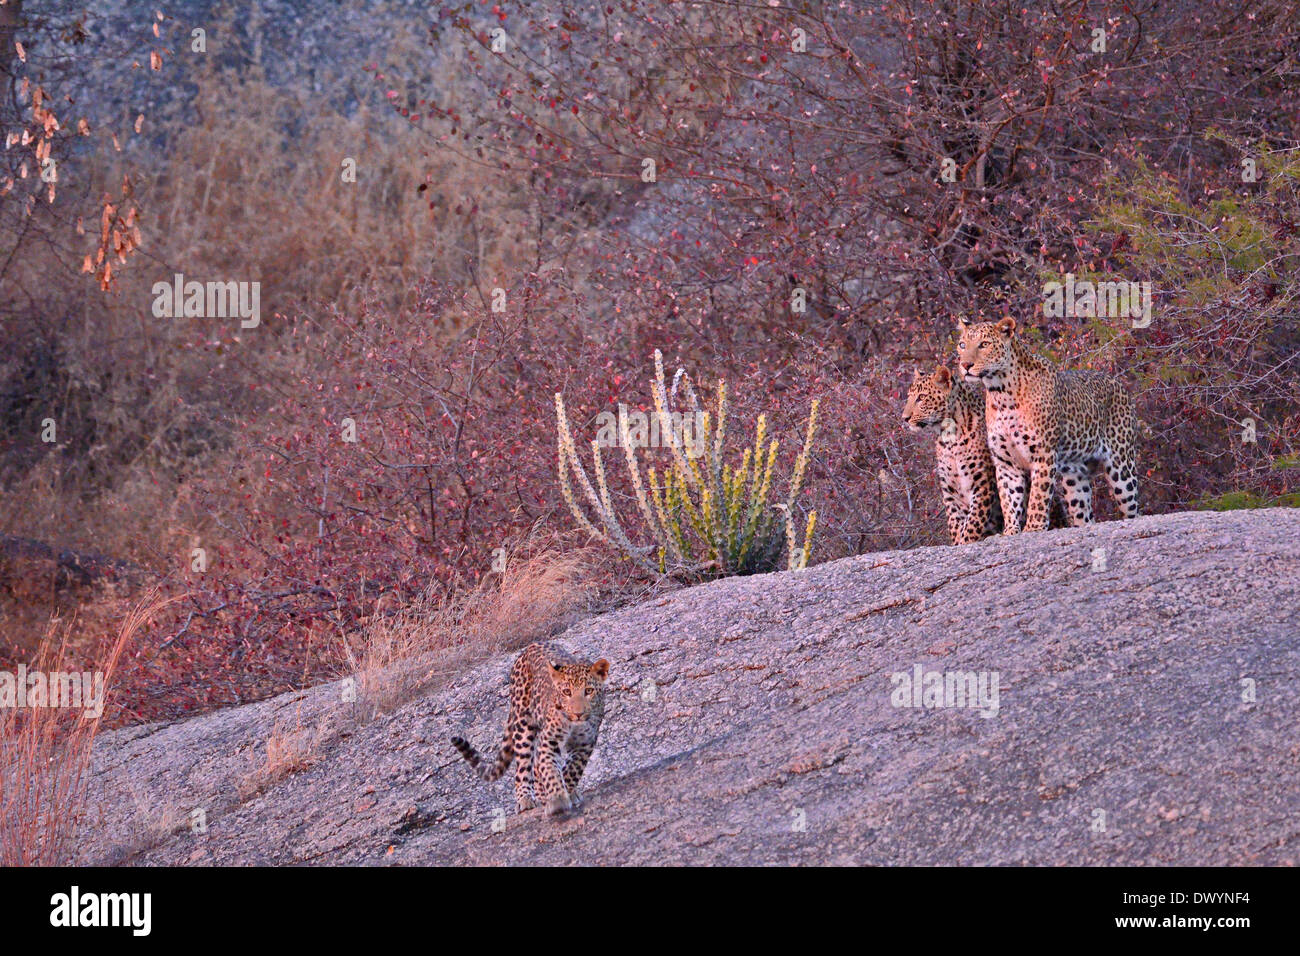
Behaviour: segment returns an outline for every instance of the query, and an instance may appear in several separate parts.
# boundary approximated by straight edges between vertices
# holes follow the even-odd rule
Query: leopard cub
[[[915,371],[904,409],[904,419],[913,432],[936,424],[940,430],[935,445],[936,473],[947,513],[949,534],[954,544],[972,543],[1002,530],[1002,516],[997,490],[994,463],[987,443],[983,389],[954,380],[949,370],[941,366],[930,375]]]
[[[610,663],[602,658],[591,664],[579,659],[557,644],[531,643],[511,667],[509,682],[509,712],[499,753],[490,764],[463,737],[451,737],[451,743],[485,782],[499,780],[513,759],[517,761],[514,786],[518,813],[534,808],[536,797],[545,801],[548,813],[559,814],[581,804],[578,785],[592,753],[604,713],[604,687]]]

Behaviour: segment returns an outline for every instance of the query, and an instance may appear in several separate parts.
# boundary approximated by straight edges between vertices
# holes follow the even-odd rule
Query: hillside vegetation
[[[725,379],[730,449],[777,441],[771,508],[717,509],[769,531],[750,553],[721,527],[700,537],[734,542],[735,561],[699,560],[700,574],[770,567],[790,535],[816,528],[807,563],[940,544],[946,536],[929,444],[899,427],[911,369],[951,360],[955,321],[1015,317],[1034,348],[1064,366],[1106,370],[1127,382],[1143,422],[1139,466],[1146,514],[1300,503],[1300,29],[1292,0],[1145,0],[1099,3],[882,0],[878,3],[453,3],[180,2],[167,9],[107,1],[4,4],[0,30],[0,316],[0,668],[15,669],[48,640],[84,666],[105,658],[130,610],[160,597],[118,662],[107,726],[175,719],[314,685],[390,653],[363,645],[420,609],[439,608],[442,622],[508,588],[509,568],[592,544],[566,504],[557,465],[556,393],[584,457],[604,414],[649,411],[654,354],[690,373],[706,403]],[[627,562],[608,555],[575,564],[566,614],[608,609],[667,588],[652,557]],[[179,275],[196,282],[260,283],[261,320],[156,314],[154,285]],[[1065,279],[1149,283],[1150,318],[1045,309],[1047,291]],[[604,491],[639,544],[652,517],[616,453]],[[442,625],[427,641],[464,652],[466,629]],[[667,475],[662,447],[642,460]],[[800,458],[814,407],[817,436]]]

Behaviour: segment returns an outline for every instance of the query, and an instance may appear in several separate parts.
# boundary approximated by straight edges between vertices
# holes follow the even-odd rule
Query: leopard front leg
[[[1000,534],[1003,529],[1003,518],[1000,501],[996,491],[996,478],[989,478],[988,513],[983,529],[983,537],[987,537]]]
[[[968,512],[962,520],[954,538],[954,544],[960,545],[978,542],[984,537],[984,526],[982,522],[977,521],[972,517],[972,513]]]
[[[1030,490],[1024,531],[1033,532],[1046,530],[1048,526],[1051,500],[1056,472],[1054,459],[1050,459],[1041,455],[1033,460],[1030,475]]]
[[[962,532],[963,543],[974,542],[1001,531],[1001,513],[998,495],[995,491],[996,478],[993,469],[989,468],[986,474],[982,472],[977,475],[973,483],[971,506],[966,513],[964,526]]]
[[[581,798],[578,788],[579,783],[592,754],[595,741],[591,735],[577,732],[571,736],[567,749],[567,754],[563,774],[563,781],[565,789],[569,795],[573,807],[581,806]]]
[[[533,795],[534,785],[535,747],[537,727],[521,719],[513,727],[513,746],[517,763],[514,784],[516,799],[516,810],[520,813],[530,810],[536,806]]]
[[[1019,532],[1025,516],[1025,499],[1027,488],[1026,474],[1008,457],[1004,458],[994,454],[994,465],[996,473],[998,496],[1003,517],[1003,535],[1012,535]]]
[[[945,483],[942,488],[942,497],[947,515],[947,523],[950,539],[954,545],[968,543],[965,533],[965,529],[967,522],[967,512],[957,493]]]
[[[548,813],[554,815],[562,813],[571,809],[572,804],[560,773],[560,757],[565,728],[553,725],[543,728],[537,742],[534,763],[534,772],[538,798],[544,802]]]
[[[1107,434],[1108,453],[1102,462],[1105,475],[1113,496],[1125,518],[1133,518],[1140,515],[1137,446],[1138,422],[1132,396],[1126,396],[1117,406],[1115,415]]]

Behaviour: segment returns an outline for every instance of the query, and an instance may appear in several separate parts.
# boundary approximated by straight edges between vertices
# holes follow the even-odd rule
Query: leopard
[[[958,319],[957,360],[964,382],[984,385],[988,443],[996,472],[999,497],[1004,519],[1003,535],[1046,530],[1057,480],[1062,484],[1069,525],[1093,524],[1093,478],[1096,473],[1103,475],[1124,519],[1139,516],[1137,445],[1138,420],[1134,395],[1119,378],[1095,370],[1064,370],[1033,352],[1016,334],[1017,323],[1010,315],[998,321],[970,324]]]
[[[913,432],[938,425],[939,433],[935,443],[936,474],[947,515],[948,533],[954,545],[969,544],[997,534],[1002,530],[1002,515],[993,460],[988,445],[985,421],[985,400],[980,388],[955,380],[947,367],[940,366],[927,376],[915,368],[903,414],[905,422]]]
[[[499,752],[490,762],[462,737],[452,736],[451,743],[483,781],[494,782],[504,774],[512,761],[517,761],[514,782],[517,813],[522,813],[537,807],[536,797],[545,801],[548,815],[560,815],[582,805],[578,786],[594,749],[604,715],[606,681],[610,664],[604,657],[592,663],[578,658],[557,643],[531,643],[516,659],[509,673],[509,711]]]

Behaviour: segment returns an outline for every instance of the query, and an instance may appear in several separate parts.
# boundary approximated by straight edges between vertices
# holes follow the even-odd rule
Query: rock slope
[[[605,729],[586,778],[584,811],[561,821],[513,813],[509,781],[487,786],[474,778],[446,741],[453,732],[490,746],[504,721],[507,654],[467,670],[435,691],[367,724],[341,724],[338,684],[172,724],[134,728],[101,736],[94,769],[86,860],[154,864],[1294,864],[1300,854],[1300,539],[1300,510],[1177,514],[945,547],[867,554],[790,573],[717,581],[580,623],[561,638],[575,651],[609,657],[612,667]],[[892,675],[911,675],[970,671],[998,681],[997,710],[917,706]],[[291,725],[321,737],[310,764],[248,797],[246,780],[274,729]],[[206,833],[190,826],[194,809],[203,809]]]

